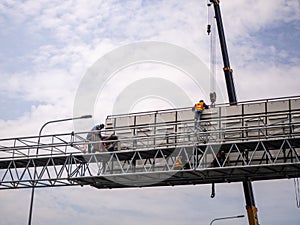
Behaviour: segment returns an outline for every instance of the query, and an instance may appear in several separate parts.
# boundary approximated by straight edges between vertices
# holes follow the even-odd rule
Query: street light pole
[[[233,219],[238,218],[242,218],[245,216],[243,215],[239,215],[237,216],[233,216],[225,217],[217,218],[213,219],[210,223],[210,225],[212,225],[213,222],[218,220]]]
[[[39,132],[37,147],[37,151],[36,155],[38,155],[38,153],[40,142],[41,135],[43,128],[47,125],[51,123],[55,123],[69,121],[71,120],[86,119],[92,118],[92,115],[85,115],[83,116],[82,116],[70,118],[55,120],[46,122],[41,128]]]
[[[40,144],[40,140],[42,131],[45,126],[51,123],[65,122],[66,121],[82,119],[87,119],[92,118],[92,115],[84,115],[82,116],[77,117],[62,119],[49,121],[44,124],[43,125],[40,129],[38,138],[37,147],[36,156],[38,156],[38,153]],[[28,221],[28,225],[31,225],[32,214],[33,204],[35,189],[35,188],[33,185],[32,189],[30,205],[29,216]],[[34,178],[35,180],[35,175],[36,173],[34,172]]]

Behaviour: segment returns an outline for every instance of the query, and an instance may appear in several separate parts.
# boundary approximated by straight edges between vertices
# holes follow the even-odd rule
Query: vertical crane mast
[[[215,15],[217,26],[219,37],[222,54],[223,60],[224,68],[223,68],[225,76],[227,90],[228,94],[229,102],[232,106],[237,104],[237,100],[235,88],[233,80],[232,72],[233,72],[230,66],[229,58],[227,48],[222,20],[220,7],[219,4],[219,0],[210,0],[210,2],[212,2],[214,6]]]
[[[219,7],[220,0],[210,0],[211,4],[212,2],[214,6],[215,15],[217,26],[220,43],[222,53],[224,68],[223,68],[225,76],[226,84],[228,95],[230,105],[235,105],[237,104],[237,100],[235,88],[233,80],[232,71],[230,67],[230,65],[228,53],[226,43],[224,30],[222,20],[220,6]],[[247,180],[246,179],[243,183],[244,193],[246,202],[246,206],[248,217],[249,225],[259,225],[258,220],[257,213],[257,209],[255,205],[254,196],[251,181]]]

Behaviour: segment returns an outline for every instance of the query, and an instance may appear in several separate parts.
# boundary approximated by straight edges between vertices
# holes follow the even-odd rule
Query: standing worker
[[[197,129],[201,128],[199,127],[202,114],[202,113],[204,109],[208,109],[208,106],[203,102],[205,101],[201,100],[194,105],[195,119],[195,128]]]
[[[99,152],[100,150],[100,143],[99,143],[102,138],[101,134],[101,130],[104,128],[104,124],[102,124],[94,126],[91,130],[87,135],[87,140],[92,141],[94,142],[99,141],[98,143],[88,144],[88,153],[95,153],[97,149]]]

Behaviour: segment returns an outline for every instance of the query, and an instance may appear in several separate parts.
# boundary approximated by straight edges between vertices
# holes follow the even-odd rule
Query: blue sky
[[[170,43],[184,48],[198,56],[205,64],[209,65],[209,38],[206,33],[207,17],[206,0],[157,0],[153,1],[129,0],[119,1],[115,0],[65,1],[52,0],[36,1],[19,1],[1,0],[0,5],[0,134],[0,138],[31,135],[35,135],[43,123],[53,119],[70,117],[73,112],[73,105],[77,89],[87,70],[102,56],[121,46],[139,41],[158,41]],[[33,223],[38,224],[119,224],[121,220],[123,224],[208,224],[212,218],[246,213],[241,183],[217,185],[217,198],[210,199],[210,185],[164,188],[125,189],[121,190],[96,190],[89,187],[57,188],[37,190]],[[221,5],[231,65],[234,71],[234,79],[239,100],[248,100],[299,95],[300,47],[300,0],[278,0],[274,1],[256,0],[222,0]],[[296,207],[293,180],[253,182],[260,223],[265,225],[298,224],[300,217],[300,211]],[[174,69],[156,66],[152,67],[147,64],[125,69],[119,72],[118,81],[109,83],[101,96],[108,109],[95,106],[95,122],[102,121],[111,111],[111,107],[108,103],[113,102],[121,91],[141,77],[151,75],[171,80],[186,89],[188,94],[198,100],[199,95],[193,86],[186,81]],[[30,194],[31,190],[9,190],[0,192],[1,220],[3,224],[23,224],[27,222]],[[217,55],[218,59],[216,83],[221,89],[217,96],[226,95],[225,83],[221,62],[220,50],[217,46]],[[45,132],[69,131],[73,129],[72,124],[65,124],[54,127],[49,127]],[[247,224],[246,219],[241,219],[230,224]],[[131,78],[127,74],[139,74]],[[16,199],[20,199],[19,204],[15,204]]]

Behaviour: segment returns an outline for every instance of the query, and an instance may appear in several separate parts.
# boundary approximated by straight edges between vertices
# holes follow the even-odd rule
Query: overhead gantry
[[[0,140],[0,189],[79,185],[90,185],[97,188],[110,188],[164,186],[235,182],[247,180],[254,181],[258,180],[281,179],[299,177],[300,161],[300,97],[293,98],[262,100],[242,103],[238,105],[219,105],[204,112],[200,130],[194,130],[194,115],[190,108],[177,109],[108,116],[106,122],[106,134],[115,133],[118,137],[116,151],[110,152],[83,153],[89,144],[103,145],[103,141],[89,141],[85,139],[87,132],[46,135],[41,136],[39,146],[37,142],[39,137],[23,137]]]

